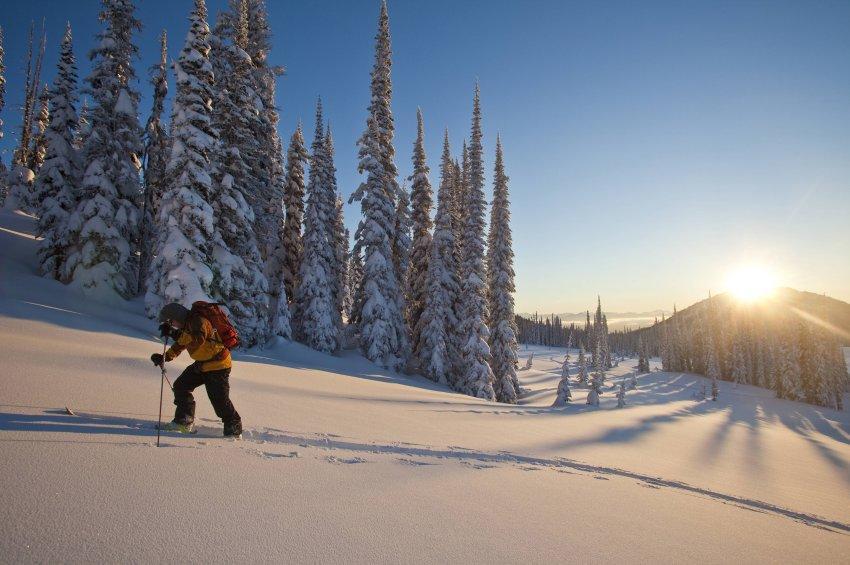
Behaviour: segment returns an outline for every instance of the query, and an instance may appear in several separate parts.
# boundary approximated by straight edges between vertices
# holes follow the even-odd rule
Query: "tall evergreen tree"
[[[168,164],[170,148],[170,138],[163,120],[164,104],[168,90],[167,75],[167,32],[163,29],[160,35],[160,61],[150,69],[153,92],[153,100],[151,112],[145,127],[143,164],[144,192],[140,237],[139,283],[138,292],[144,293],[156,238],[158,212],[160,203],[167,184],[166,171]]]
[[[68,23],[61,45],[57,73],[52,87],[51,110],[51,121],[45,133],[46,143],[45,159],[35,183],[36,201],[39,205],[38,235],[41,239],[38,252],[42,275],[61,280],[69,244],[67,226],[68,217],[75,208],[77,196],[76,190],[79,180],[79,159],[73,143],[78,120],[75,105],[77,98],[77,68],[73,52],[71,27]]]
[[[22,106],[22,117],[18,145],[14,151],[10,169],[4,182],[2,195],[4,207],[14,210],[18,209],[29,212],[33,211],[33,204],[34,172],[30,168],[32,148],[32,137],[34,130],[34,122],[38,98],[37,94],[40,83],[41,68],[46,44],[46,36],[43,29],[37,54],[33,52],[34,30],[34,22],[31,22],[28,36],[27,61],[25,76],[24,102]]]
[[[331,254],[329,258],[330,273],[333,281],[332,292],[334,307],[333,314],[334,322],[341,328],[345,296],[347,289],[347,281],[348,239],[344,223],[343,203],[339,195],[334,161],[335,151],[332,134],[329,125],[325,136],[324,159],[325,175],[327,187],[324,193],[326,200],[324,204],[329,214],[329,226],[328,236],[331,247]]]
[[[358,247],[354,245],[351,250],[349,262],[349,278],[348,287],[350,295],[350,309],[347,313],[348,323],[354,327],[359,323],[362,304],[362,288],[363,266],[362,253]]]
[[[296,297],[296,318],[297,336],[306,344],[317,351],[334,352],[339,348],[339,327],[335,313],[336,305],[334,293],[335,280],[333,267],[334,253],[332,237],[332,211],[329,207],[331,187],[327,176],[327,162],[321,99],[317,104],[315,129],[308,185],[303,242],[303,253]]]
[[[88,118],[89,112],[88,99],[84,97],[79,114],[79,118],[73,146],[80,153],[90,132],[90,122]]]
[[[291,300],[294,296],[300,265],[302,249],[302,236],[301,232],[303,219],[305,187],[304,171],[309,159],[309,155],[305,146],[301,124],[299,123],[291,138],[287,154],[283,200],[286,213],[284,225],[280,239],[282,243],[279,250],[283,283],[286,294]]]
[[[402,306],[403,296],[395,266],[393,250],[396,239],[396,200],[399,190],[396,178],[393,143],[394,127],[390,106],[392,93],[390,74],[391,58],[389,27],[386,3],[382,1],[376,45],[375,61],[371,75],[371,100],[366,130],[358,141],[360,161],[358,171],[367,175],[366,179],[351,196],[350,202],[360,201],[363,217],[355,234],[358,248],[365,253],[363,278],[359,292],[361,301],[359,327],[361,349],[366,357],[382,366],[397,369],[405,366],[411,352]]]
[[[231,37],[219,35],[213,39],[211,55],[214,68],[219,67],[224,74],[215,77],[217,96],[215,100],[214,124],[219,133],[219,146],[216,157],[216,196],[213,206],[224,246],[215,250],[216,263],[221,272],[220,291],[245,344],[254,345],[263,342],[268,336],[268,284],[262,269],[262,259],[254,227],[254,208],[248,203],[255,196],[251,184],[257,179],[247,157],[257,143],[253,127],[258,117],[253,79],[253,62],[245,50],[248,43],[248,17],[246,0],[239,2],[239,17]]]
[[[403,314],[406,314],[406,300],[409,295],[409,282],[408,278],[410,267],[410,257],[412,245],[411,234],[412,223],[410,211],[410,199],[406,187],[402,186],[397,193],[396,204],[393,249],[393,262],[396,272],[397,279],[401,289],[399,307]],[[410,319],[405,315],[408,336],[410,334]]]
[[[734,339],[732,353],[733,357],[732,364],[732,379],[735,384],[747,384],[747,371],[742,333],[738,332]]]
[[[421,347],[420,319],[425,306],[425,299],[428,293],[428,264],[430,252],[432,223],[431,219],[432,197],[432,189],[428,176],[430,171],[427,162],[424,144],[424,125],[421,109],[417,108],[417,135],[413,152],[413,174],[407,179],[411,182],[412,220],[412,245],[410,257],[410,268],[408,277],[407,316],[412,332],[412,344],[414,353],[418,358]]]
[[[464,226],[463,259],[465,265],[461,289],[461,303],[463,314],[461,326],[464,337],[462,348],[464,371],[464,382],[463,391],[479,398],[495,400],[494,376],[490,366],[491,354],[488,342],[490,331],[487,325],[488,316],[485,285],[484,244],[485,203],[483,188],[484,181],[480,99],[479,87],[476,83],[473,104],[473,111],[469,157],[468,183],[464,208]]]
[[[88,79],[88,92],[95,103],[90,113],[91,126],[82,155],[83,176],[79,202],[69,225],[72,236],[78,243],[69,255],[67,267],[74,284],[90,291],[113,293],[123,297],[131,296],[137,290],[136,277],[138,273],[136,252],[138,243],[140,214],[140,155],[143,149],[137,114],[139,95],[131,86],[135,78],[133,60],[139,51],[133,42],[133,33],[141,28],[131,0],[104,0],[100,18],[107,27],[98,35],[99,43],[89,54],[94,63]]]
[[[210,48],[206,6],[204,0],[196,0],[189,18],[190,26],[180,56],[174,64],[176,79],[176,94],[173,106],[171,125],[172,148],[166,173],[167,187],[159,206],[157,252],[150,269],[145,302],[148,315],[155,316],[164,303],[177,302],[187,306],[196,300],[213,301],[215,295],[214,282],[219,276],[212,257],[214,248],[223,244],[215,223],[213,208],[210,203],[215,196],[210,170],[219,134],[212,125],[212,102],[214,95],[214,78],[209,58]]]
[[[499,402],[515,403],[519,394],[518,380],[516,375],[517,355],[517,330],[515,320],[513,295],[515,291],[513,261],[512,236],[510,224],[510,205],[508,193],[508,178],[504,171],[503,154],[500,137],[497,138],[494,179],[494,186],[487,254],[487,281],[489,305],[490,348],[492,357],[491,365],[495,380],[494,389]]]
[[[279,277],[280,264],[275,260],[275,251],[280,244],[278,239],[281,225],[284,221],[282,201],[284,190],[284,171],[281,141],[277,131],[279,116],[275,101],[277,77],[283,73],[283,68],[269,63],[268,59],[271,49],[271,32],[264,0],[230,0],[228,9],[220,14],[215,28],[218,36],[233,38],[241,28],[246,30],[243,52],[252,60],[252,69],[249,78],[253,95],[253,104],[257,111],[256,117],[250,123],[254,142],[242,148],[242,156],[251,173],[252,180],[250,192],[244,195],[254,211],[254,224],[262,258],[266,263],[266,276],[273,281]]]
[[[459,293],[453,224],[454,220],[454,201],[453,186],[454,168],[451,157],[447,130],[444,137],[441,165],[441,180],[438,191],[438,201],[434,224],[434,233],[430,243],[423,310],[416,327],[420,340],[417,356],[420,368],[426,377],[436,382],[457,387],[461,380],[459,371],[462,366],[459,344],[456,339],[458,324],[455,307]]]
[[[602,343],[603,365],[604,368],[609,369],[613,367],[611,351],[609,340],[609,333],[607,321],[607,315],[603,314],[602,319]]]
[[[37,177],[43,164],[47,151],[47,145],[46,132],[50,123],[50,102],[51,94],[48,85],[44,84],[40,92],[38,99],[38,112],[34,120],[32,137],[33,141],[32,149],[29,154],[30,160],[27,165]],[[30,206],[33,211],[37,210],[39,205],[39,196],[34,192]]]

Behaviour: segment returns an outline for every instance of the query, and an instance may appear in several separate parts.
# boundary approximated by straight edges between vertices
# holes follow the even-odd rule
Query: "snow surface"
[[[380,369],[352,351],[335,358],[281,340],[271,349],[237,353],[231,382],[232,397],[246,428],[244,441],[225,440],[203,391],[197,390],[199,434],[192,436],[163,435],[162,448],[154,447],[160,374],[147,357],[162,348],[140,300],[106,306],[55,282],[37,276],[32,217],[0,211],[0,433],[0,509],[0,562],[281,562],[461,562],[573,561],[588,562],[846,562],[850,545],[850,418],[849,414],[772,398],[769,391],[722,382],[719,402],[692,400],[703,379],[692,375],[655,372],[637,377],[638,389],[626,393],[627,407],[617,410],[614,387],[636,367],[637,359],[626,359],[608,373],[599,409],[584,404],[587,388],[572,384],[573,402],[564,408],[552,408],[565,349],[521,348],[520,367],[533,350],[533,368],[517,373],[527,392],[518,405],[500,405],[461,395],[416,376],[402,376]],[[172,380],[188,360],[182,357],[167,367]],[[68,404],[78,415],[63,413]]]

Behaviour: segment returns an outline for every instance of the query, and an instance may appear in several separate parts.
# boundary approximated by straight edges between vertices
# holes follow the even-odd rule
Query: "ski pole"
[[[164,387],[165,379],[167,381],[164,356],[166,352],[168,337],[166,336],[163,342],[163,358],[161,366],[161,384],[159,406],[159,414],[157,428],[157,442],[156,446],[159,447],[160,445],[161,423],[162,413],[162,404]]]

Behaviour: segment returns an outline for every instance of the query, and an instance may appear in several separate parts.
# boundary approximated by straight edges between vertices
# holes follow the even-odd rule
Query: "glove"
[[[158,353],[153,353],[150,358],[154,365],[161,367],[163,366],[164,362],[164,358],[162,354]]]
[[[174,328],[166,322],[159,325],[160,336],[164,338],[169,338],[176,339],[180,331]]]

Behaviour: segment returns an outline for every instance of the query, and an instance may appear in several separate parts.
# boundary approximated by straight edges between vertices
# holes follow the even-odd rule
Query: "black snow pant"
[[[227,426],[241,423],[241,418],[229,398],[229,379],[230,369],[203,372],[199,369],[201,364],[196,362],[188,366],[178,378],[173,382],[174,402],[176,406],[174,421],[180,423],[190,423],[194,421],[196,404],[191,391],[205,384],[208,396],[216,414],[223,422]]]

